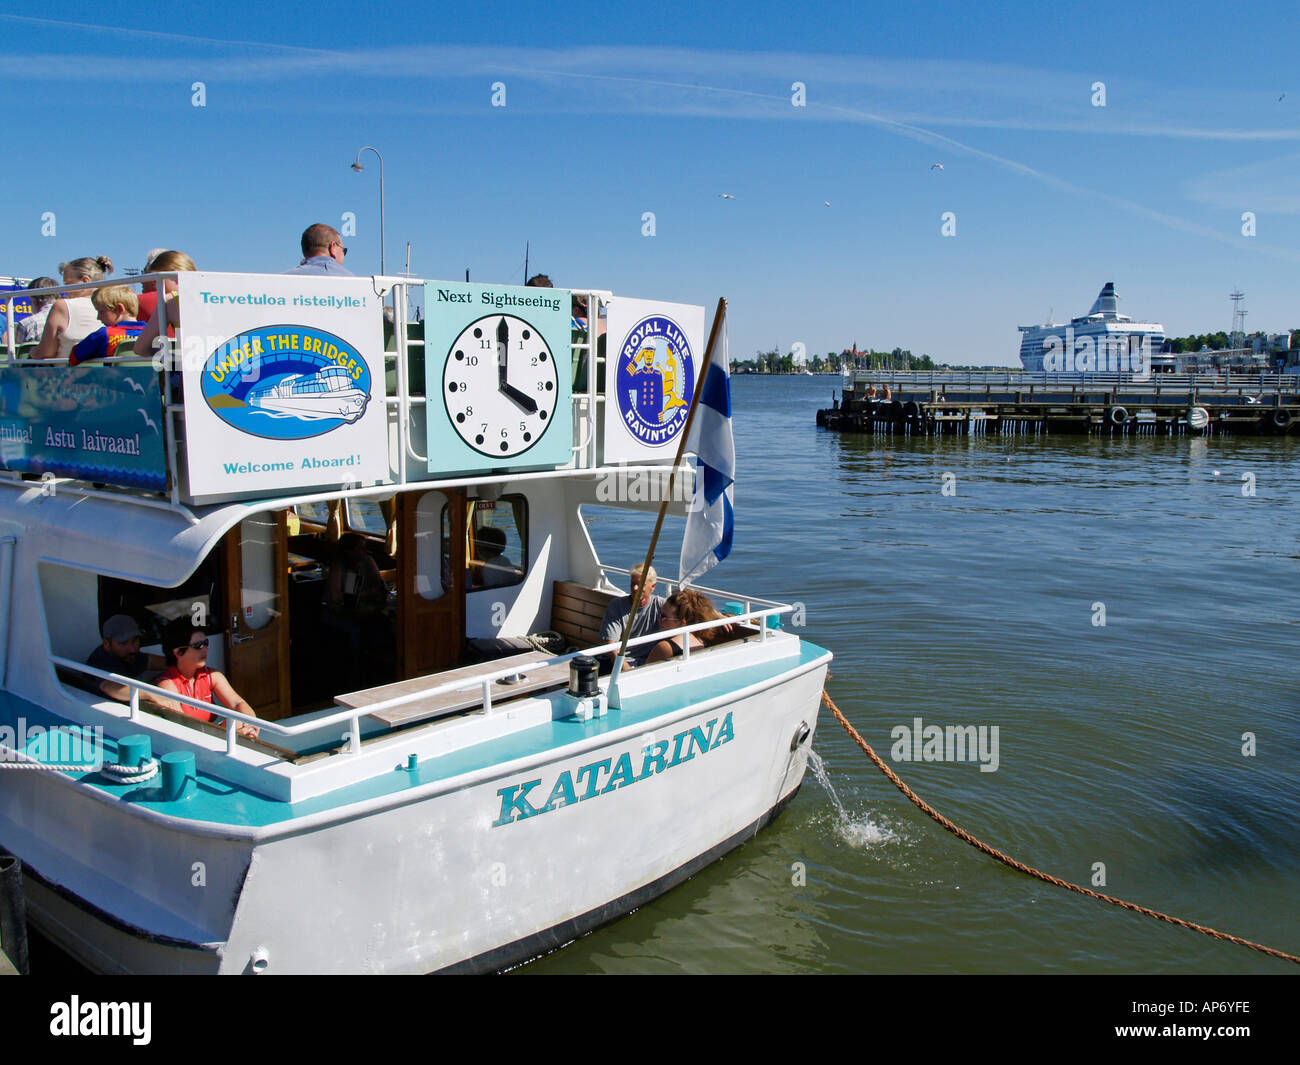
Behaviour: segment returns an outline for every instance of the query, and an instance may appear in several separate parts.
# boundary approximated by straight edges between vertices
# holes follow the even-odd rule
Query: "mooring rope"
[[[87,764],[49,764],[41,762],[22,751],[0,744],[0,769],[40,770],[61,772],[85,772],[94,768]]]
[[[924,801],[894,772],[861,736],[836,705],[824,688],[821,698],[840,724],[863,751],[902,793],[919,809],[960,839],[1007,866],[1056,886],[1159,920],[1222,940],[1243,946],[1270,956],[1295,963],[1300,963],[1300,957],[1198,924],[1172,916],[1107,895],[1056,877],[1018,861],[978,839],[955,824]]]

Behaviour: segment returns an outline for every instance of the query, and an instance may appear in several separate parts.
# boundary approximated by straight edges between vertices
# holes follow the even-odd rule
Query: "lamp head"
[[[355,171],[359,172],[364,170],[363,165],[359,161],[352,163],[351,168]]]

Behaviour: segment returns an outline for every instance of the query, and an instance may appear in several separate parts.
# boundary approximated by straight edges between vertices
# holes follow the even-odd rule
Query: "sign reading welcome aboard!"
[[[604,455],[606,462],[673,459],[687,418],[704,352],[704,307],[616,297],[609,304],[606,378]]]
[[[336,278],[299,275],[240,275],[185,272],[179,275],[181,324],[178,359],[183,373],[189,495],[201,496],[380,481],[388,476],[381,302],[368,278]]]
[[[434,473],[566,465],[570,460],[572,436],[571,393],[571,293],[561,289],[428,281],[425,288],[425,352],[428,470]]]

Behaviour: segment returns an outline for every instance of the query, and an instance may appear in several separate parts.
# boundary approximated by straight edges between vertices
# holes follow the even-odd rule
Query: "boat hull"
[[[32,858],[30,917],[55,941],[94,970],[126,972],[365,972],[498,971],[545,953],[651,900],[750,838],[788,802],[802,782],[829,656],[805,657],[772,679],[620,726],[613,711],[608,732],[593,727],[589,740],[514,760],[492,757],[483,769],[446,781],[413,782],[410,792],[230,838],[170,817],[169,831],[136,832],[140,868],[204,870],[200,888],[176,881],[175,890],[141,904],[123,872],[85,880],[95,900],[51,876]],[[54,798],[51,817],[79,816],[115,842],[106,859],[119,848],[131,806],[86,801],[85,788],[39,774]],[[135,881],[135,889],[167,881],[156,876]],[[0,819],[0,842],[12,834]]]

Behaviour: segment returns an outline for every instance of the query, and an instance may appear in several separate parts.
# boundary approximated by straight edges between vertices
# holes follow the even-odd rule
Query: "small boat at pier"
[[[108,973],[233,973],[492,972],[520,964],[645,904],[752,837],[792,799],[803,780],[830,654],[780,625],[792,606],[742,590],[692,585],[730,606],[727,618],[688,626],[681,655],[609,678],[596,676],[590,659],[617,650],[599,636],[606,608],[630,587],[626,559],[600,556],[587,526],[599,514],[656,507],[675,453],[660,426],[623,436],[622,357],[648,336],[671,336],[684,361],[687,401],[700,382],[704,310],[589,291],[576,293],[609,319],[608,368],[579,375],[577,361],[598,355],[570,330],[571,292],[387,277],[346,278],[180,272],[179,302],[178,352],[189,335],[227,340],[172,372],[131,356],[77,368],[0,353],[0,846],[22,859],[29,921],[91,970]],[[157,687],[150,678],[87,663],[87,653],[138,626],[145,652],[187,654],[160,639],[178,621],[242,700],[230,708]],[[378,291],[400,324],[387,341]],[[417,294],[426,320],[409,322]]]

